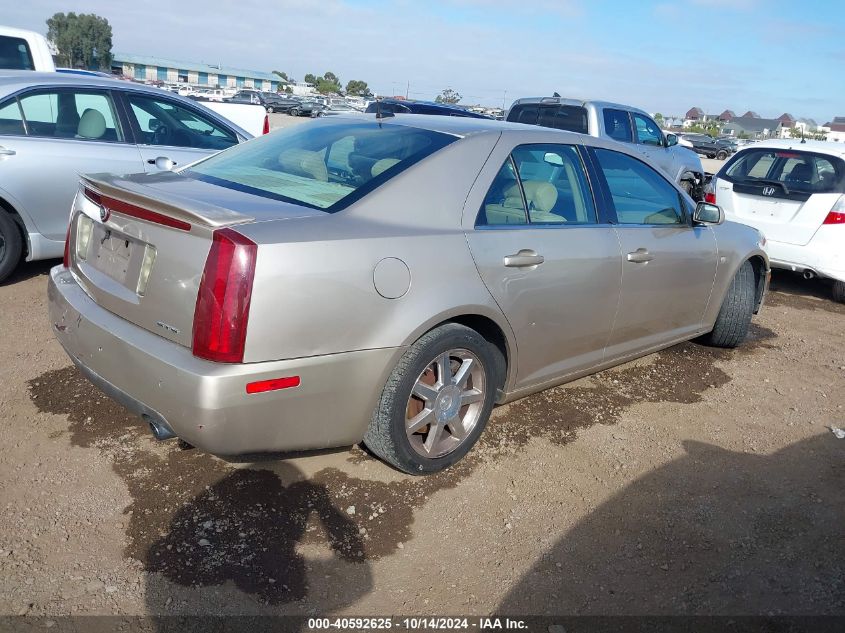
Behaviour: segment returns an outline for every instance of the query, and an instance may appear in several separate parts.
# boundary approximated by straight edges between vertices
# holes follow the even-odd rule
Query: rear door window
[[[21,135],[25,134],[21,112],[17,100],[13,98],[0,106],[0,135]]]
[[[583,225],[596,223],[596,212],[585,170],[576,146],[557,144],[533,144],[517,147],[502,167],[488,192],[476,222],[477,226],[511,225],[515,224],[550,225]]]
[[[745,151],[738,154],[723,168],[718,177],[733,183],[735,192],[777,198],[805,200],[813,193],[845,193],[845,163],[842,159],[832,156],[810,152],[773,148],[760,148]]]
[[[41,91],[20,97],[20,107],[25,120],[29,136],[92,141],[123,142],[123,134],[118,124],[113,102],[110,93],[103,91],[81,90],[60,90],[56,91]]]
[[[627,111],[609,108],[605,108],[603,113],[605,132],[609,137],[617,141],[629,143],[633,141],[630,121],[629,116]]]
[[[24,39],[10,36],[0,36],[0,68],[18,70],[34,70],[34,64],[29,46]]]

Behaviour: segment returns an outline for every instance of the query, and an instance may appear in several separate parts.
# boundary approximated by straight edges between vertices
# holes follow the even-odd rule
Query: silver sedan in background
[[[692,338],[727,348],[740,344],[765,295],[770,268],[759,232],[749,227],[726,222],[719,206],[695,203],[642,156],[612,141],[537,127],[475,119],[416,115],[331,117],[281,131],[225,151],[181,171],[131,176],[87,175],[73,203],[68,257],[50,273],[50,323],[69,356],[89,379],[146,420],[158,438],[175,437],[219,455],[325,448],[363,442],[375,453],[406,473],[431,473],[451,465],[467,453],[481,435],[494,406]]]
[[[0,75],[0,282],[13,272],[23,257],[28,261],[62,257],[68,223],[68,209],[77,188],[80,173],[103,171],[127,173],[168,169],[175,164],[183,165],[251,138],[250,134],[213,112],[189,100],[157,88],[114,79],[59,73],[41,73],[1,70]]]

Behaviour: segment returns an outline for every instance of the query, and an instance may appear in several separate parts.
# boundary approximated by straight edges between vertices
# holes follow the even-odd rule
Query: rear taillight
[[[704,202],[711,204],[716,204],[716,200],[714,178],[712,178],[707,184],[704,189]]]
[[[831,211],[827,215],[823,223],[824,225],[839,224],[845,224],[845,195],[842,195],[833,206]]]
[[[269,114],[265,114],[263,126],[262,134],[268,134],[270,131],[270,127]]]
[[[193,324],[193,354],[198,357],[217,362],[238,363],[243,361],[244,349],[257,253],[257,244],[232,229],[220,229],[213,233],[212,245],[206,262],[198,293]]]

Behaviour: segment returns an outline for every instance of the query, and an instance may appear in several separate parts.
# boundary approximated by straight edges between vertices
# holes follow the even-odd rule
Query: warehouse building
[[[183,83],[198,87],[221,88],[253,88],[265,91],[276,91],[280,82],[286,84],[279,76],[269,73],[222,66],[176,60],[149,56],[115,53],[112,62],[112,73],[142,81],[157,81],[173,84]]]

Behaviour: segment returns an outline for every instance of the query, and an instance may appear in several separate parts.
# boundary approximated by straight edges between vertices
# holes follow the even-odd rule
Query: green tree
[[[47,36],[54,44],[58,51],[57,57],[60,64],[73,68],[80,67],[96,70],[109,70],[112,59],[112,29],[107,19],[93,14],[76,14],[72,12],[66,14],[59,12],[47,20],[48,31]]]
[[[286,72],[275,70],[273,70],[272,73],[275,74],[284,80],[284,81],[289,82],[290,80]]]
[[[330,72],[326,72],[323,76],[323,79],[328,82],[335,83],[340,83],[338,78],[334,73]]]
[[[304,81],[309,84],[316,85],[317,83],[317,77],[314,75],[309,73],[309,74],[305,74]]]
[[[660,114],[659,112],[654,115],[654,119],[658,126],[662,128],[665,126],[665,119],[661,112]]]
[[[451,88],[447,88],[441,92],[442,93],[435,98],[436,103],[455,104],[459,103],[462,97],[459,93]]]
[[[359,96],[364,96],[369,94],[369,89],[367,83],[363,81],[357,80],[350,80],[346,86],[346,92],[348,95]]]

